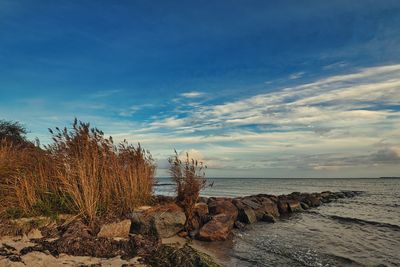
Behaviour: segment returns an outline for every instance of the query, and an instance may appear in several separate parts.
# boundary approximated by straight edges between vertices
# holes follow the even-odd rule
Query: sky
[[[157,176],[166,176],[167,160],[176,150],[201,160],[208,166],[207,175],[213,177],[370,177],[400,176],[400,0],[266,1],[247,0],[193,1],[123,1],[48,1],[0,0],[0,119],[19,121],[29,129],[29,138],[38,137],[44,145],[52,141],[47,129],[70,125],[75,117],[101,129],[117,141],[125,139],[149,149],[158,164]]]

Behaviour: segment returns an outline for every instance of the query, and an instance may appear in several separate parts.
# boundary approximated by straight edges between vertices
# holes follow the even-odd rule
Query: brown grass
[[[0,214],[6,214],[16,210],[23,215],[63,212],[68,212],[82,216],[91,224],[95,223],[98,217],[105,214],[121,215],[131,211],[138,205],[146,204],[152,199],[152,190],[154,181],[155,165],[150,153],[142,149],[140,145],[136,146],[129,145],[125,141],[116,145],[111,138],[105,138],[103,132],[95,128],[90,128],[90,124],[75,120],[71,130],[62,129],[49,130],[53,135],[53,143],[43,149],[37,147],[25,148],[14,146],[4,141],[0,145]]]
[[[193,213],[196,202],[197,203],[201,190],[205,188],[206,184],[205,175],[204,171],[206,167],[203,163],[193,159],[190,159],[188,154],[186,154],[186,159],[183,161],[179,159],[179,156],[175,150],[175,155],[169,159],[170,167],[170,173],[172,178],[176,185],[177,203],[182,207],[184,211],[186,216],[186,220],[185,227],[188,232],[195,230],[192,224],[193,218]]]

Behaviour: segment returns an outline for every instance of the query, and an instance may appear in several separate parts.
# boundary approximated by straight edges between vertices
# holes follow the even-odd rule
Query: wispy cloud
[[[98,91],[94,93],[93,93],[89,96],[92,98],[104,98],[109,97],[116,94],[120,93],[122,91],[119,89],[113,89],[111,90],[104,90]]]
[[[205,95],[205,93],[197,91],[190,91],[192,92],[187,92],[183,93],[180,95],[181,97],[190,98],[196,98],[201,97]]]
[[[159,147],[166,143],[176,147],[195,147],[201,152],[212,157],[230,158],[224,162],[224,166],[245,168],[251,166],[260,168],[283,167],[288,166],[318,170],[354,166],[392,164],[397,161],[400,135],[396,129],[400,123],[400,64],[361,69],[350,74],[332,76],[309,83],[257,95],[236,101],[215,105],[201,105],[194,107],[184,116],[172,116],[150,123],[148,131],[135,136],[147,144]],[[376,148],[375,144],[383,140],[396,144],[391,148]],[[283,153],[292,157],[280,157],[278,161],[272,157]],[[312,156],[325,154],[330,151],[329,156]]]
[[[298,72],[291,74],[289,77],[289,79],[293,80],[296,79],[302,78],[304,76],[305,72]]]

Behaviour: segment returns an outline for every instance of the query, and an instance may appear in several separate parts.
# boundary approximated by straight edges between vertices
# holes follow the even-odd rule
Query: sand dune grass
[[[90,223],[95,223],[96,219],[104,214],[122,215],[133,210],[136,206],[149,203],[152,197],[152,189],[154,182],[155,165],[150,153],[138,146],[130,145],[125,141],[115,145],[112,138],[105,138],[103,132],[95,128],[91,128],[89,124],[75,120],[70,131],[66,128],[50,130],[53,136],[53,142],[43,149],[36,146],[21,147],[4,140],[0,143],[0,215],[7,216],[48,215],[66,212],[80,215]]]

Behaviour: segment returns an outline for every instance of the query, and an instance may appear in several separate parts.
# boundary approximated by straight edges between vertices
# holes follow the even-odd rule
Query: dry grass
[[[206,167],[203,163],[193,159],[190,159],[188,154],[186,154],[186,158],[183,162],[175,150],[175,155],[169,159],[170,167],[170,173],[173,180],[176,184],[177,202],[182,207],[184,211],[186,216],[186,220],[185,227],[188,232],[195,230],[192,224],[193,218],[193,213],[196,202],[197,203],[201,190],[205,188],[206,184],[205,175],[204,171]]]
[[[7,142],[0,143],[0,190],[1,196],[0,213],[8,213],[13,210],[18,211],[24,215],[50,213],[54,213],[60,211],[78,214],[87,220],[90,224],[94,224],[99,215],[107,214],[120,215],[132,211],[136,206],[147,203],[151,200],[154,180],[155,165],[149,152],[144,151],[139,144],[137,147],[130,145],[125,142],[115,145],[111,137],[105,138],[103,132],[95,128],[90,128],[89,124],[75,121],[71,130],[63,129],[49,130],[53,135],[53,143],[44,149],[36,147],[24,148],[12,145]]]

